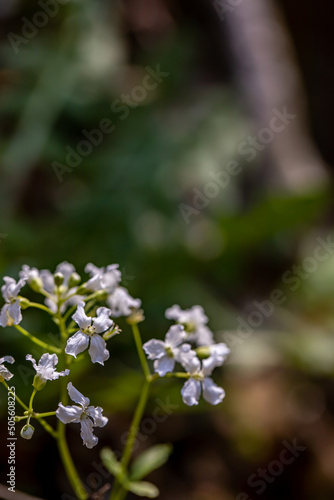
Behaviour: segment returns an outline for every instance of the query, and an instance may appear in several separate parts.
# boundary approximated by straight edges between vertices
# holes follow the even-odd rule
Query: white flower
[[[6,362],[12,364],[14,363],[14,358],[11,356],[5,356],[0,358],[0,382],[2,378],[3,379],[8,381],[9,380],[13,377],[13,374],[4,366],[4,362]]]
[[[49,380],[57,380],[61,376],[66,376],[69,374],[69,370],[67,369],[61,372],[57,372],[55,367],[58,363],[58,358],[56,354],[45,353],[41,357],[37,365],[35,360],[31,354],[26,355],[26,360],[31,361],[36,372],[39,377],[41,382],[45,382]]]
[[[93,448],[98,442],[98,438],[93,433],[93,427],[103,427],[108,423],[108,418],[102,416],[103,409],[100,407],[89,406],[90,400],[82,395],[78,390],[73,387],[72,382],[67,385],[69,397],[80,406],[72,405],[74,406],[65,406],[60,402],[56,414],[59,420],[65,424],[72,423],[81,423],[81,432],[80,434],[84,444],[88,448]]]
[[[29,268],[31,267],[27,265],[24,265],[23,264],[22,269],[19,274],[20,278],[24,279],[25,280],[30,284],[33,280],[39,278],[39,270],[36,268]]]
[[[109,318],[111,311],[107,308],[103,307],[97,308],[97,318],[88,317],[84,310],[85,303],[83,301],[79,303],[76,311],[72,317],[75,322],[79,325],[80,330],[68,339],[65,351],[66,353],[75,357],[86,349],[90,342],[89,353],[93,363],[99,363],[103,366],[105,361],[109,358],[109,352],[106,348],[106,341],[98,334],[106,332],[113,326],[113,321]]]
[[[25,285],[26,281],[24,279],[20,279],[17,283],[13,278],[5,276],[4,278],[5,284],[1,287],[1,291],[4,299],[6,303],[1,309],[0,318],[0,325],[3,327],[20,324],[22,317],[20,303],[20,299],[17,297],[21,289]]]
[[[216,343],[218,344],[213,344],[209,346],[208,347],[210,353],[209,358],[206,359],[206,366],[213,366],[213,368],[217,367],[222,365],[230,352],[230,350],[225,343]]]
[[[191,350],[190,344],[179,345],[186,339],[186,334],[182,325],[172,325],[165,336],[165,341],[153,339],[145,343],[143,347],[147,355],[148,359],[154,360],[154,370],[162,377],[166,375],[166,373],[173,371],[176,360],[182,364],[184,364],[192,358],[196,356],[195,352]]]
[[[225,398],[225,391],[214,383],[210,376],[215,366],[211,359],[203,360],[202,365],[198,358],[194,358],[188,363],[186,368],[190,375],[190,378],[185,383],[181,391],[182,397],[185,404],[189,406],[197,405],[202,391],[203,393],[203,398],[209,403],[213,405],[219,404]]]
[[[112,293],[120,282],[121,280],[121,273],[118,268],[120,266],[117,264],[113,264],[106,267],[98,268],[93,263],[88,263],[85,268],[85,272],[87,272],[91,277],[86,284],[86,286],[88,289],[93,291],[104,290],[108,293]]]
[[[107,304],[111,310],[112,317],[128,316],[132,313],[132,309],[138,309],[141,304],[141,299],[135,299],[131,297],[126,288],[122,287],[117,287],[112,294],[109,295],[107,299]]]
[[[182,324],[188,334],[188,339],[193,340],[199,345],[211,345],[214,341],[213,334],[210,329],[206,325],[208,322],[208,317],[206,316],[202,307],[198,305],[194,306],[190,309],[182,310],[179,305],[175,305],[168,309],[167,309],[165,314],[166,318],[175,320],[178,324]]]
[[[47,269],[40,270],[24,265],[20,273],[20,277],[26,279],[29,284],[38,284],[50,296],[45,299],[45,303],[53,313],[56,313],[58,309],[57,305],[58,299],[58,291],[60,292],[60,298],[63,302],[59,312],[63,313],[68,306],[75,305],[82,300],[82,297],[75,294],[77,287],[73,287],[69,288],[69,282],[72,275],[76,274],[75,267],[71,264],[65,261],[56,266],[55,274],[59,273],[63,275],[64,281],[58,290],[54,279],[54,274]],[[70,299],[65,298],[70,296]]]

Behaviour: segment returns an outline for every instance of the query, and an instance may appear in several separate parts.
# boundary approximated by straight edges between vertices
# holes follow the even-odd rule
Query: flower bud
[[[43,289],[43,283],[40,277],[38,276],[36,276],[28,281],[29,285],[33,291],[40,293]]]
[[[26,309],[30,305],[30,301],[27,299],[22,297],[22,298],[18,299],[20,300],[20,305],[22,309]]]
[[[22,438],[29,440],[31,439],[34,433],[35,429],[31,424],[26,424],[21,430],[20,434]]]
[[[123,331],[116,325],[115,326],[106,332],[102,335],[103,339],[107,340],[118,334],[119,334]]]
[[[42,378],[39,374],[36,374],[33,381],[33,387],[38,391],[42,390],[45,386],[46,384],[46,380]]]
[[[64,281],[64,275],[62,273],[58,272],[54,274],[54,281],[56,286],[58,287],[62,285]]]
[[[200,360],[206,359],[210,357],[210,347],[208,346],[200,346],[202,347],[198,347],[196,350],[197,355]]]
[[[131,325],[132,324],[137,324],[143,321],[144,321],[145,317],[144,316],[144,311],[141,309],[136,309],[132,308],[132,312],[131,313],[126,319],[127,323]]]
[[[68,285],[70,289],[71,288],[76,286],[80,284],[81,279],[80,275],[78,273],[74,272],[75,273],[72,273],[69,279]]]

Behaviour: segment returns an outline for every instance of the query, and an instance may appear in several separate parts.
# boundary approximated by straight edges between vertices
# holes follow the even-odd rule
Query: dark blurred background
[[[307,0],[128,0],[36,1],[0,0],[0,105],[1,111],[0,274],[16,277],[22,263],[53,270],[60,261],[69,260],[81,274],[88,261],[100,266],[118,262],[131,295],[142,298],[146,319],[142,326],[143,338],[162,337],[169,326],[163,311],[176,302],[185,308],[197,303],[204,306],[218,341],[226,340],[233,352],[217,379],[228,395],[217,409],[204,404],[190,410],[181,403],[180,385],[165,380],[155,386],[149,410],[168,400],[176,406],[166,421],[143,433],[137,452],[156,442],[173,442],[174,451],[168,464],[149,478],[160,487],[162,500],[332,499],[334,495],[334,335],[334,260],[330,244],[332,232],[333,97],[334,75],[332,60],[334,44],[330,3]],[[87,363],[77,375],[81,390],[101,405],[110,418],[108,426],[99,432],[100,444],[122,449],[121,437],[128,426],[142,380],[127,325],[119,322],[124,334],[113,341],[110,361],[104,369]],[[53,500],[70,491],[54,445],[40,428],[31,442],[18,441],[17,488],[43,499]],[[87,477],[93,494],[109,478],[95,479],[93,461],[100,462],[97,450],[83,450],[76,427],[68,430],[72,448],[83,478]],[[295,441],[305,449],[277,474],[269,473],[264,489],[255,483],[259,468],[272,470],[285,445]],[[1,355],[12,354],[21,365],[30,346],[14,329],[0,331]],[[247,318],[278,288],[285,298],[254,327]],[[208,199],[213,172],[225,172],[230,161],[237,161],[238,173]],[[27,310],[23,325],[42,336],[55,331],[42,316]],[[39,402],[49,412],[56,404],[56,383],[49,385]],[[33,372],[22,379],[16,369],[17,392],[27,399]],[[267,132],[274,117],[286,112],[290,117],[279,132]],[[1,391],[2,429],[6,426],[6,397]],[[319,240],[327,242],[320,259],[313,260]],[[6,447],[1,447],[2,480],[5,484]],[[101,133],[101,123],[112,120],[113,132]],[[88,135],[99,145],[82,146]],[[240,333],[241,316],[248,325]]]

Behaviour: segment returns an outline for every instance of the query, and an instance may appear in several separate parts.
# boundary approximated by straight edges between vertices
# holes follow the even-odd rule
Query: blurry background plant
[[[330,131],[333,115],[331,54],[333,42],[329,4],[317,9],[312,1],[247,0],[224,12],[222,2],[150,0],[59,2],[59,12],[34,34],[34,14],[43,10],[36,2],[2,0],[1,7],[1,146],[1,228],[0,265],[2,275],[15,275],[24,262],[39,268],[53,268],[62,260],[72,261],[80,272],[88,260],[100,265],[118,261],[132,279],[127,285],[133,296],[141,296],[147,319],[144,339],[168,328],[162,311],[175,302],[186,308],[197,302],[206,309],[213,329],[236,331],[239,316],[254,311],[253,301],[268,299],[273,289],[282,288],[288,299],[243,342],[236,345],[224,371],[225,403],[214,410],[201,403],[196,415],[188,416],[183,405],[139,443],[140,450],[155,442],[175,442],[170,464],[154,474],[163,499],[231,499],[241,492],[254,498],[256,489],[247,483],[249,476],[275,459],[282,448],[282,440],[296,439],[308,449],[268,486],[260,498],[331,499],[334,491],[333,356],[333,330],[334,260],[331,254],[293,290],[282,279],[282,274],[312,255],[320,234],[326,239],[332,233],[331,168],[323,162],[333,163],[334,153]],[[96,389],[93,366],[85,367],[86,396],[95,393],[111,420],[100,442],[119,450],[138,391],[129,368],[137,366],[128,353],[127,335],[120,338],[108,373]],[[17,487],[43,498],[57,499],[68,489],[47,437],[36,432],[34,450],[20,442]],[[221,171],[230,160],[238,161],[242,171],[187,224],[178,209],[181,202],[193,207],[194,187],[203,190],[213,171]],[[269,124],[273,109],[284,107],[297,118],[251,161],[237,151],[241,143]],[[101,119],[112,119],[115,129],[59,182],[51,163],[64,163],[69,147],[75,150],[85,137],[82,130],[98,129]],[[157,67],[170,74],[143,100],[127,107],[129,112],[125,120],[110,106],[143,82],[149,68]],[[23,362],[26,343],[13,331],[1,331],[1,352]],[[95,471],[91,457],[78,448],[77,456],[87,477]],[[165,394],[174,404],[180,404],[180,394],[166,383]],[[5,465],[6,449],[1,447],[1,460]],[[6,422],[6,404],[1,404],[1,412]],[[40,320],[31,314],[31,325]],[[150,408],[157,406],[153,395]]]

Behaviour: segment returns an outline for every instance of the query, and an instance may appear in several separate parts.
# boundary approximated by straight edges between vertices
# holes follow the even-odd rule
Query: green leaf
[[[172,451],[172,446],[168,444],[164,444],[160,445],[157,445],[145,451],[139,456],[134,460],[131,470],[130,476],[132,480],[138,480],[146,477],[149,473],[165,464],[167,461]]]
[[[155,498],[160,494],[159,490],[154,484],[144,481],[138,481],[134,482],[128,481],[124,485],[128,490],[137,495],[142,497]]]
[[[103,463],[109,472],[118,478],[122,475],[122,469],[121,465],[117,460],[116,456],[110,448],[103,448],[100,453],[101,459]]]

